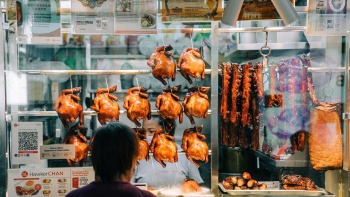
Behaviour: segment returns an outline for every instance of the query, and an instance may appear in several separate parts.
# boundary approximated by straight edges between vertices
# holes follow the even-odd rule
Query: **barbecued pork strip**
[[[223,122],[228,122],[229,120],[228,103],[229,105],[228,97],[229,99],[229,91],[231,75],[231,63],[227,62],[222,64],[222,87],[221,102],[220,115]]]
[[[239,131],[240,125],[235,125],[232,123],[228,123],[229,125],[229,146],[232,147],[236,147],[236,146],[238,142],[239,135]]]
[[[228,129],[228,124],[223,122],[222,123],[222,124],[220,128],[221,130],[221,144],[225,146],[229,146],[229,138],[228,131],[229,127]]]
[[[239,103],[238,100],[241,98],[242,92],[240,91],[242,82],[242,76],[243,74],[240,65],[233,63],[232,66],[231,88],[231,103],[230,118],[230,122],[234,124],[234,125],[238,124],[239,120],[238,118],[239,116],[239,112],[237,107]]]
[[[242,127],[249,126],[251,125],[251,119],[249,113],[249,105],[251,97],[251,93],[252,83],[251,85],[252,79],[252,74],[253,68],[251,63],[247,63],[242,66],[243,73],[242,92],[242,110],[241,123]]]

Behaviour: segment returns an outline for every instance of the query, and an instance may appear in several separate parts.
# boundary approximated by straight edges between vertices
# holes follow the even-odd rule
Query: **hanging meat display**
[[[306,71],[310,66],[310,58],[303,54],[298,57],[294,57],[282,60],[270,66],[268,73],[269,89],[264,96],[263,75],[263,67],[261,63],[257,63],[254,65],[250,63],[245,63],[241,65],[230,63],[224,63],[220,65],[222,68],[222,87],[220,115],[221,119],[221,145],[234,147],[238,145],[246,149],[249,145],[256,151],[259,147],[260,130],[265,123],[266,131],[264,135],[264,146],[267,152],[270,148],[277,144],[281,146],[290,142],[292,151],[303,151],[305,148],[307,126],[310,120],[309,108],[310,104],[318,105],[318,102],[313,87],[311,74]],[[231,91],[227,91],[230,87]],[[262,118],[263,113],[265,117]]]
[[[202,118],[207,118],[208,116],[209,103],[207,94],[210,88],[211,87],[207,87],[201,86],[203,87],[193,87],[189,88],[187,93],[182,104],[184,107],[184,111],[186,115],[189,119],[191,123],[191,124],[195,124],[193,117],[199,118],[204,117]]]
[[[73,126],[72,126],[66,135],[63,141],[63,144],[73,144],[75,148],[75,155],[74,159],[67,159],[69,166],[73,167],[73,163],[72,162],[78,163],[78,162],[82,161],[82,165],[85,165],[86,163],[87,155],[90,148],[86,143],[87,143],[87,138],[81,133],[87,128],[83,128],[77,124]]]
[[[76,88],[68,89],[63,89],[61,93],[55,104],[54,109],[58,114],[58,116],[62,122],[66,130],[67,129],[69,128],[68,123],[69,122],[74,122],[79,116],[79,120],[80,126],[84,126],[84,118],[83,109],[81,105],[79,103],[80,99],[76,94],[80,93],[81,89],[81,87],[74,87]]]
[[[96,96],[94,100],[94,103],[90,108],[97,112],[97,116],[100,123],[102,125],[106,124],[108,122],[113,121],[117,121],[119,118],[119,111],[120,109],[118,103],[117,104],[118,99],[117,97],[111,94],[117,90],[117,86],[115,85],[108,88],[99,88],[96,93]]]
[[[146,140],[146,133],[145,129],[141,128],[133,128],[133,129],[136,133],[139,138],[139,153],[137,159],[138,161],[146,159],[144,160],[148,161],[149,159],[149,146]]]
[[[179,122],[182,123],[183,121],[183,109],[180,103],[178,101],[181,99],[175,93],[180,91],[181,87],[182,86],[174,86],[176,87],[168,88],[164,88],[156,100],[155,107],[159,109],[159,114],[162,118],[166,120],[169,119],[177,119],[179,116]]]
[[[187,47],[189,48],[184,49],[181,54],[178,61],[178,67],[180,68],[180,72],[185,79],[191,84],[192,84],[192,79],[189,77],[195,78],[199,78],[200,76],[203,81],[205,77],[205,64],[201,56],[199,49],[191,47]]]
[[[165,46],[161,46],[156,48],[151,56],[147,62],[147,65],[151,67],[153,76],[160,81],[163,85],[167,85],[167,82],[163,79],[167,79],[171,78],[173,82],[176,78],[176,64],[174,60],[171,58],[174,56],[172,52],[169,52],[174,49],[171,45],[167,45]]]
[[[203,130],[203,125],[200,126],[186,129],[183,134],[182,141],[182,146],[181,144],[182,149],[186,152],[186,156],[190,162],[191,161],[194,164],[199,168],[200,166],[198,162],[194,160],[198,160],[203,161],[206,163],[208,162],[208,159],[209,149],[207,144],[204,140],[206,139],[205,135],[201,134],[202,128]]]
[[[127,95],[124,99],[124,103],[123,106],[127,111],[127,117],[140,128],[141,124],[137,119],[141,119],[145,120],[146,118],[151,119],[151,113],[150,104],[148,100],[148,94],[144,93],[148,90],[147,89],[143,87],[133,87],[128,90]]]
[[[175,138],[172,136],[165,133],[162,129],[159,129],[155,131],[155,132],[151,142],[150,147],[151,152],[153,152],[154,159],[160,163],[164,169],[166,166],[165,162],[169,162],[173,163],[178,161],[177,147],[175,143]]]

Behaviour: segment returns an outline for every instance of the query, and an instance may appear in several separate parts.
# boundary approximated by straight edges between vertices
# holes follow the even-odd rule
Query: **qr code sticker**
[[[333,29],[334,27],[334,20],[330,19],[328,19],[327,22],[327,29]]]
[[[18,150],[38,150],[38,132],[19,132],[18,135],[18,146],[19,144]]]
[[[97,29],[101,29],[101,19],[97,18],[99,19],[96,19],[96,27]]]
[[[84,186],[88,184],[88,178],[86,177],[80,177],[79,182],[80,180],[80,186]]]

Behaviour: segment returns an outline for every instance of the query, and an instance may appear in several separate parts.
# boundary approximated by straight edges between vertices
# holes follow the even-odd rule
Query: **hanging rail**
[[[57,75],[61,74],[72,75],[116,75],[114,74],[123,75],[128,75],[143,74],[147,74],[152,73],[152,70],[21,70],[17,72],[20,73],[24,73],[34,75]],[[205,74],[209,74],[211,73],[211,69],[205,69]],[[177,70],[176,74],[180,74],[179,70]]]
[[[305,31],[307,27],[303,26],[295,26],[287,27],[283,26],[285,27],[247,27],[241,28],[237,27],[231,28],[219,28],[218,31],[220,33],[241,32],[288,32]],[[159,28],[157,29],[158,33],[180,33],[178,32],[185,33],[210,33],[211,29],[209,28]]]
[[[148,74],[152,73],[152,70],[21,70],[17,72],[19,73],[33,75],[58,75],[62,74],[71,75],[129,75],[144,74]],[[308,68],[308,72],[345,72],[345,67],[310,67],[312,68]],[[205,74],[211,74],[211,69],[205,69]],[[221,69],[219,69],[218,72],[221,73]],[[177,75],[181,72],[177,71]]]
[[[57,116],[57,112],[55,111],[18,111],[18,113],[11,113],[11,115],[13,115],[17,114],[19,116],[53,116]],[[93,115],[97,115],[97,112],[93,111],[83,111],[83,114],[89,116]],[[159,114],[159,110],[151,110],[151,114],[155,115]],[[120,114],[126,114],[127,111],[125,110],[119,110]],[[209,108],[208,113],[209,114],[211,114],[211,110]]]

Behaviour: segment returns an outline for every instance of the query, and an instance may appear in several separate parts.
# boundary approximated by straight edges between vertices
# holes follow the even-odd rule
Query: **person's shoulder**
[[[155,195],[150,192],[145,190],[141,190],[142,197],[155,197]]]

